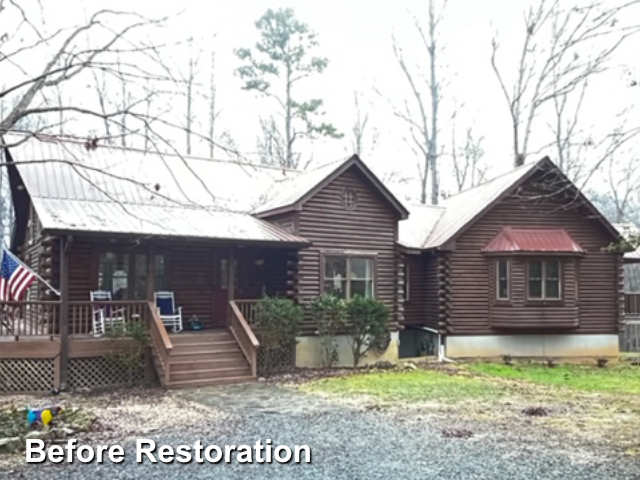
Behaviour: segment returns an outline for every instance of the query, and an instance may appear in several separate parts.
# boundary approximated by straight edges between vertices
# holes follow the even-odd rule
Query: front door
[[[227,327],[227,322],[228,302],[229,294],[228,290],[229,262],[225,252],[214,255],[214,274],[213,297],[213,309],[212,316],[214,327]],[[237,262],[234,262],[235,266],[234,278],[237,287]]]

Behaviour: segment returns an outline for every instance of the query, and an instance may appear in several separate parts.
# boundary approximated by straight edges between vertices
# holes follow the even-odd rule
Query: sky
[[[254,159],[260,118],[273,111],[273,102],[241,89],[242,83],[234,71],[240,64],[233,49],[253,46],[258,38],[254,23],[268,8],[293,7],[298,18],[317,32],[320,45],[315,54],[329,58],[329,66],[323,74],[305,82],[300,91],[301,97],[320,98],[325,102],[326,120],[332,122],[346,136],[340,140],[320,140],[304,147],[316,166],[351,154],[350,133],[355,118],[354,93],[360,94],[362,109],[370,115],[369,126],[379,132],[375,147],[365,150],[364,159],[382,177],[394,172],[409,180],[403,187],[402,197],[417,198],[417,155],[407,146],[407,126],[393,115],[393,108],[403,104],[408,95],[408,85],[393,54],[392,41],[393,35],[412,66],[426,66],[428,57],[416,34],[412,18],[426,23],[428,2],[415,0],[373,1],[359,0],[290,1],[274,0],[249,0],[221,1],[183,0],[176,2],[137,0],[133,8],[147,16],[170,17],[158,38],[179,45],[167,49],[166,60],[170,69],[186,73],[190,58],[198,58],[197,81],[203,91],[208,90],[210,54],[215,50],[217,101],[219,113],[217,132],[227,131],[244,154]],[[524,34],[523,12],[531,2],[523,0],[448,0],[440,29],[439,71],[442,79],[441,138],[446,150],[453,131],[452,114],[457,111],[455,126],[460,142],[465,129],[472,128],[476,137],[483,137],[484,159],[492,175],[510,168],[512,161],[509,113],[490,63],[492,37],[499,40],[499,63],[511,79]],[[606,132],[614,126],[618,112],[632,107],[639,98],[640,88],[630,89],[623,69],[640,65],[640,38],[631,38],[612,59],[611,70],[595,79],[590,86],[582,120],[585,131]],[[47,0],[43,2],[48,29],[72,24],[100,8],[131,10],[133,2],[120,0],[81,2],[74,0]],[[444,191],[453,192],[451,161],[443,155],[440,166]],[[535,150],[547,143],[549,127],[545,118],[535,122]],[[170,111],[178,123],[184,121],[184,98],[173,98]],[[196,122],[206,131],[207,105],[201,100],[196,109]],[[87,85],[85,90],[64,94],[82,98],[89,96]],[[176,135],[174,142],[177,149],[184,150],[184,137]],[[196,153],[205,155],[208,148],[204,144],[195,146]],[[549,154],[553,160],[553,151],[541,149],[538,156]],[[568,7],[575,2],[563,1]]]

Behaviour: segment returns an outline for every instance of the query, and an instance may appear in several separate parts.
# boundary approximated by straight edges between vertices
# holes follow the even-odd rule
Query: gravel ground
[[[580,444],[556,434],[541,435],[534,429],[521,431],[458,419],[408,416],[396,411],[392,412],[355,408],[349,404],[328,406],[325,401],[300,393],[279,395],[275,386],[255,384],[255,391],[258,395],[282,399],[281,406],[273,401],[262,411],[246,398],[252,390],[238,390],[234,401],[234,390],[204,389],[178,394],[190,401],[199,400],[206,406],[215,404],[233,420],[215,425],[208,422],[204,430],[166,431],[151,437],[160,445],[192,444],[199,438],[204,445],[254,444],[258,440],[272,439],[273,444],[306,444],[312,448],[312,464],[257,464],[166,464],[136,463],[133,439],[123,442],[127,456],[123,464],[78,464],[59,466],[19,466],[10,471],[0,472],[1,477],[37,479],[71,478],[112,479],[160,477],[164,480],[192,478],[205,479],[260,479],[267,478],[290,479],[426,479],[640,479],[640,462],[594,445]],[[450,432],[463,431],[473,432],[471,438],[444,438],[443,429]],[[291,408],[306,401],[307,409]]]

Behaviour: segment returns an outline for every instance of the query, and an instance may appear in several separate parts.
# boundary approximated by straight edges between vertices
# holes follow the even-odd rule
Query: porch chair
[[[126,319],[124,309],[113,310],[110,304],[100,305],[99,302],[104,301],[102,302],[112,301],[111,291],[98,290],[90,292],[90,301],[98,304],[94,305],[93,314],[93,335],[97,337],[104,335],[107,329],[111,328],[118,325],[122,325],[126,324]]]
[[[174,293],[169,291],[158,291],[154,293],[155,304],[158,309],[159,314],[163,324],[168,331],[170,327],[175,334],[183,330],[182,311],[182,307],[177,307],[176,309],[175,302]]]

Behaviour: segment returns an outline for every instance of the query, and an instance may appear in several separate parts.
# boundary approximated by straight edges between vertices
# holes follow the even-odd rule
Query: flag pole
[[[3,254],[7,253],[17,262],[21,265],[26,268],[33,273],[35,277],[41,281],[47,288],[57,295],[61,296],[60,292],[53,287],[50,283],[45,280],[36,272],[30,267],[23,262],[16,256],[11,253],[6,247],[3,247]]]

